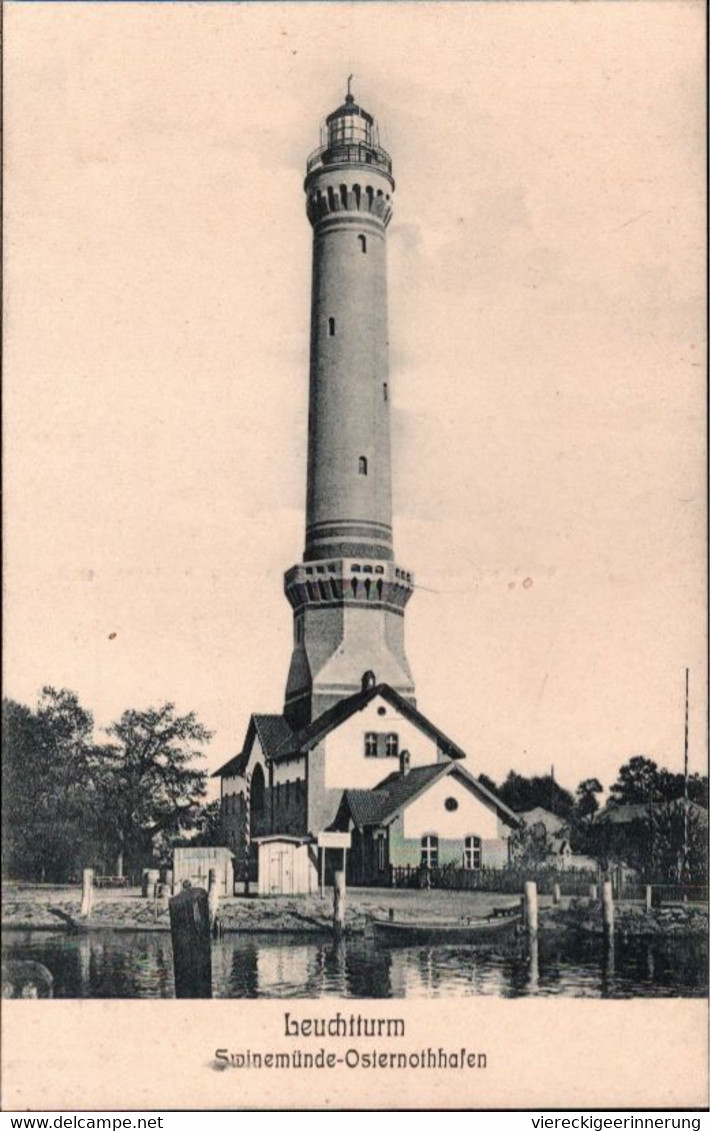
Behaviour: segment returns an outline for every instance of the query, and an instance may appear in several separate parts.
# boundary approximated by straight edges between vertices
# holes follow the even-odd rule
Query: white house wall
[[[273,765],[273,780],[274,786],[296,781],[303,780],[306,775],[306,760],[305,759],[294,760],[283,762],[275,762]]]
[[[418,839],[428,833],[433,833],[444,839],[458,841],[469,835],[477,836],[483,840],[499,838],[499,826],[496,810],[474,794],[473,790],[450,774],[435,783],[420,796],[415,798],[404,810],[403,834],[406,839]],[[455,811],[449,811],[444,804],[448,798],[453,798],[459,803]]]

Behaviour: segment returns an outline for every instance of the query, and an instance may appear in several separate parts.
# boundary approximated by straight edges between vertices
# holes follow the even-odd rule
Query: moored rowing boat
[[[515,928],[521,924],[521,915],[511,915],[500,918],[452,922],[444,920],[420,920],[404,921],[375,919],[371,920],[375,941],[387,945],[417,945],[440,944],[465,945],[484,945],[495,942],[514,932]]]

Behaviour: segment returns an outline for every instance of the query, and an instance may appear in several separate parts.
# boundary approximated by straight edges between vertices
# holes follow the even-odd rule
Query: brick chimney
[[[405,749],[400,752],[400,775],[404,777],[410,772],[410,754],[408,750]]]

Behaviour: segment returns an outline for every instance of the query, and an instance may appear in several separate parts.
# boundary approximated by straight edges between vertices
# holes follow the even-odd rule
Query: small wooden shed
[[[317,850],[313,838],[277,834],[253,839],[257,847],[258,869],[258,892],[259,896],[309,894],[318,890],[318,873]]]
[[[219,894],[225,896],[234,894],[233,853],[226,847],[183,847],[173,849],[173,863],[174,883],[181,886],[184,880],[189,880],[192,886],[207,889],[210,869],[216,869]]]

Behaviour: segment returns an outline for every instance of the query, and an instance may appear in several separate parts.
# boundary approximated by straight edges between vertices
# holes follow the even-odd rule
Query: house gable
[[[390,774],[399,770],[400,763],[399,752],[407,750],[410,756],[410,767],[414,769],[442,761],[450,761],[442,753],[435,738],[426,733],[399,709],[381,695],[373,697],[363,709],[351,715],[323,738],[325,788],[342,791],[346,789],[373,789]],[[397,738],[397,753],[390,756],[385,755],[388,735]],[[366,736],[374,736],[377,755],[372,757],[366,754]]]
[[[461,774],[449,773],[436,779],[403,807],[402,814],[402,835],[407,839],[418,839],[427,834],[434,834],[445,840],[461,840],[469,834],[485,840],[496,839],[500,834],[500,824],[496,806],[477,792],[468,778]]]
[[[383,705],[389,705],[431,738],[446,756],[453,759],[464,759],[465,753],[409,702],[388,685],[383,683],[366,688],[340,701],[306,726],[285,740],[273,756],[277,759],[292,757],[296,753],[308,751],[317,747],[330,732],[339,727],[354,714],[361,712],[375,699],[379,697],[383,700]]]

